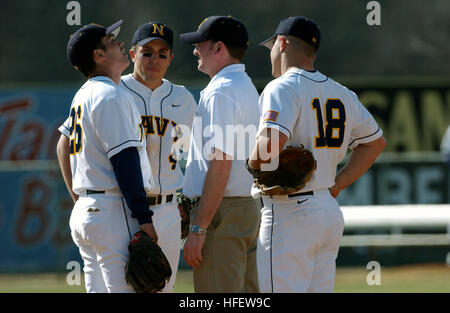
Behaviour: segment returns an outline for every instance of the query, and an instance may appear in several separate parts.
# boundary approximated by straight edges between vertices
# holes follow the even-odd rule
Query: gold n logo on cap
[[[156,34],[157,32],[162,36],[164,36],[164,25],[153,24],[154,30],[153,29],[153,34]]]

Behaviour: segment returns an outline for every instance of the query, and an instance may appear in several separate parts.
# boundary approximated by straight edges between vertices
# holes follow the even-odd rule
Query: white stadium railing
[[[341,206],[345,222],[344,236],[341,241],[341,247],[384,246],[449,246],[450,251],[450,204],[426,204],[422,205],[410,204],[404,205],[382,205],[360,206]],[[59,171],[59,166],[57,161],[0,161],[0,172],[21,171]],[[420,233],[402,233],[402,231],[410,229],[421,229]],[[381,232],[378,230],[383,230],[383,234],[360,234],[367,232]],[[446,232],[436,233],[436,229],[445,229]],[[389,159],[389,154],[384,157]],[[423,158],[423,154],[419,155]]]
[[[450,246],[450,204],[422,205],[407,205],[384,205],[362,206],[345,206],[341,207],[345,222],[345,232],[369,231],[379,229],[390,229],[391,234],[364,234],[344,235],[341,241],[341,247],[374,246]],[[409,229],[433,230],[440,229],[446,229],[445,233],[423,233],[423,231],[419,234],[402,234],[401,231]]]

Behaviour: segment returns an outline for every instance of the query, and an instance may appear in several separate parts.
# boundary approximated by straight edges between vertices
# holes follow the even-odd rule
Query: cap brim
[[[115,37],[117,37],[120,31],[120,26],[122,25],[123,21],[124,20],[119,20],[119,21],[108,27],[106,31],[106,35],[112,34]]]
[[[209,40],[206,38],[201,34],[197,32],[189,32],[191,33],[180,34],[180,39],[182,43],[187,44],[195,44]]]
[[[272,48],[275,42],[277,35],[275,35],[265,40],[259,44],[259,46],[263,46],[269,49],[273,49]]]
[[[151,37],[140,40],[136,43],[137,45],[142,46],[143,46],[149,42],[155,40],[160,40],[164,42],[170,47],[171,47],[171,44],[166,40],[160,37]]]

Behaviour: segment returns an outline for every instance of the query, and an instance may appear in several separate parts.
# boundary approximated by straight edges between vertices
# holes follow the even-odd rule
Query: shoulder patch
[[[269,121],[276,122],[279,112],[271,110],[270,110],[266,112],[265,111],[264,117],[264,121]]]

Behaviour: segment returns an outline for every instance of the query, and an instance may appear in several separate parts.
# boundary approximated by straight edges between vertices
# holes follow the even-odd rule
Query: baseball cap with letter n
[[[319,49],[321,36],[320,32],[320,28],[311,20],[305,17],[301,16],[295,16],[284,19],[280,22],[273,36],[258,44],[271,49],[278,35],[289,35],[294,36],[301,39],[305,41],[311,45],[317,50]]]
[[[166,25],[159,22],[150,22],[140,26],[136,31],[133,36],[132,41],[132,46],[137,45],[142,46],[149,42],[153,40],[161,40],[166,42],[169,46],[171,50],[173,46],[173,31]]]
[[[230,16],[210,16],[203,21],[195,32],[185,33],[180,35],[181,42],[187,44],[195,44],[209,40],[222,41],[226,45],[232,47],[247,49],[249,44],[247,31],[244,25],[238,20]]]
[[[93,23],[84,26],[71,35],[66,48],[67,56],[69,61],[76,69],[85,67],[84,66],[89,62],[93,52],[96,48],[101,38],[111,34],[116,37],[120,31],[120,27],[123,21],[121,20],[106,28],[100,25]]]

